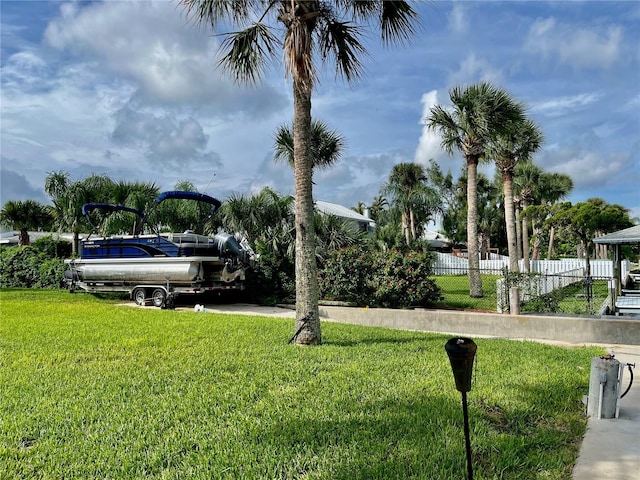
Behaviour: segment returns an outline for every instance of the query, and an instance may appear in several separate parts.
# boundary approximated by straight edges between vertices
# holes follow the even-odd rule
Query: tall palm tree
[[[451,110],[438,105],[433,107],[425,120],[428,128],[438,131],[442,138],[441,147],[451,155],[456,150],[461,152],[465,158],[467,173],[467,245],[469,261],[470,297],[482,297],[483,293],[479,268],[478,222],[477,205],[477,170],[479,162],[485,159],[485,153],[491,137],[502,131],[512,122],[520,118],[520,113],[513,109],[514,102],[507,92],[486,82],[481,82],[464,88],[459,86],[450,90],[449,94],[452,105]]]
[[[0,224],[9,228],[19,230],[18,245],[23,246],[30,245],[30,241],[29,230],[40,230],[48,227],[52,221],[52,215],[49,207],[33,200],[28,199],[23,201],[7,201],[0,211]]]
[[[513,183],[514,171],[517,164],[531,161],[532,154],[542,145],[543,136],[538,126],[528,118],[523,120],[511,122],[508,127],[497,134],[489,147],[490,156],[494,159],[496,166],[502,177],[503,185],[505,216],[505,224],[506,228],[510,271],[515,272],[519,271],[516,235],[516,228],[513,195]],[[513,108],[524,116],[522,107],[514,102]]]
[[[313,221],[312,169],[313,163],[311,107],[312,93],[318,77],[315,59],[335,61],[336,72],[350,82],[362,73],[361,57],[367,53],[361,41],[363,30],[370,26],[380,27],[382,42],[388,45],[406,40],[413,34],[417,14],[406,1],[373,0],[369,1],[343,0],[334,3],[315,0],[180,0],[186,11],[196,22],[210,25],[215,31],[221,24],[239,26],[240,30],[226,35],[221,47],[223,53],[220,63],[237,81],[255,83],[263,77],[269,61],[277,57],[279,51],[284,54],[286,75],[292,80],[293,100],[293,138],[295,166],[296,224],[296,309],[295,340],[297,344],[318,344],[322,343],[318,306],[319,289],[318,284]]]
[[[524,211],[535,201],[539,198],[540,184],[544,171],[538,166],[530,162],[525,162],[517,164],[514,170],[513,185],[514,193],[514,197],[518,197],[522,202],[522,207]],[[521,218],[521,243],[522,247],[524,271],[529,272],[530,268],[529,239],[529,225],[532,219],[524,215]],[[518,221],[517,209],[516,211],[516,221]],[[517,206],[519,202],[514,202]]]
[[[400,163],[393,166],[388,180],[382,190],[383,194],[392,197],[392,205],[399,210],[401,214],[402,232],[408,244],[417,238],[417,215],[424,219],[432,218],[433,214],[441,210],[437,192],[426,184],[427,176],[423,166],[416,163]]]

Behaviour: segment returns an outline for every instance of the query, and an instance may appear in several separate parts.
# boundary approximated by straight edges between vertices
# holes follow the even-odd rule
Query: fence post
[[[510,287],[509,291],[509,295],[510,315],[520,315],[520,293],[518,287]]]

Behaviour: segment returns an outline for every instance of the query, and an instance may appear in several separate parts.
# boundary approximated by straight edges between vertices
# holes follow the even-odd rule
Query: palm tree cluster
[[[112,215],[100,217],[91,225],[82,211],[82,205],[89,203],[105,203],[121,205],[140,210],[145,210],[160,192],[156,184],[145,182],[130,182],[122,180],[115,181],[106,175],[93,174],[82,180],[73,181],[68,173],[63,171],[49,173],[45,180],[45,191],[53,202],[54,227],[61,231],[73,233],[72,249],[73,253],[77,253],[80,233],[91,231],[99,225],[103,234],[118,233],[135,233],[139,226],[135,217],[124,212],[117,212]]]
[[[483,296],[479,265],[480,258],[479,251],[478,229],[479,224],[477,203],[478,167],[479,163],[493,161],[502,178],[503,186],[506,233],[511,271],[518,271],[518,261],[515,228],[515,216],[513,196],[513,179],[515,167],[521,163],[530,162],[533,154],[542,145],[543,137],[538,126],[530,119],[526,117],[524,105],[518,102],[506,91],[487,82],[482,82],[465,87],[458,86],[449,91],[452,108],[446,108],[439,105],[433,107],[425,120],[427,127],[441,134],[441,144],[443,149],[450,154],[457,150],[464,156],[466,164],[467,182],[467,243],[469,266],[470,296],[475,297]]]

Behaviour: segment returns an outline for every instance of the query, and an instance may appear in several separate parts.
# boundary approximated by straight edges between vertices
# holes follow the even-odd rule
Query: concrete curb
[[[551,341],[579,344],[611,344],[640,345],[640,319],[629,317],[614,317],[608,319],[585,317],[570,317],[527,315],[513,315],[467,311],[414,309],[410,310],[321,306],[320,315],[330,320],[361,325],[421,331],[506,338]]]

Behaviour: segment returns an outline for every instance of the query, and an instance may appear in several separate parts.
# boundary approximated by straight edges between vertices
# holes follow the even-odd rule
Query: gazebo
[[[622,258],[621,253],[621,245],[640,245],[640,225],[636,225],[629,228],[607,234],[593,239],[593,242],[597,244],[610,245],[614,247],[614,256],[613,261],[615,285],[613,289],[613,293],[612,304],[618,307],[620,303],[616,297],[621,293],[621,286],[623,283],[621,267]],[[634,311],[640,312],[640,298],[633,298],[630,302],[634,304]]]

